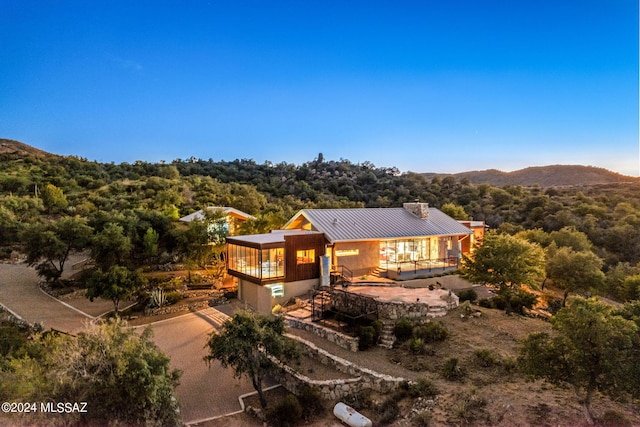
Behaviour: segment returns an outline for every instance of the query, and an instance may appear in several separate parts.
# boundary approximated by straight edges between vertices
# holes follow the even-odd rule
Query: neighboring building
[[[483,222],[467,221],[468,227],[425,203],[405,203],[402,208],[314,209],[302,209],[280,230],[265,234],[231,237],[227,238],[228,273],[238,278],[239,298],[260,312],[268,312],[274,304],[281,304],[293,297],[306,295],[310,290],[329,283],[332,272],[339,272],[341,276],[355,277],[373,273],[392,278],[416,276],[434,270],[457,266],[462,254],[470,253],[477,234],[485,231]]]
[[[223,230],[220,230],[226,235],[235,235],[241,224],[249,219],[253,219],[255,218],[251,215],[231,207],[222,207],[210,206],[205,209],[208,211],[214,211],[219,210],[226,216],[226,220],[222,225]],[[205,220],[205,213],[203,209],[179,219],[180,221],[187,222],[198,220]]]

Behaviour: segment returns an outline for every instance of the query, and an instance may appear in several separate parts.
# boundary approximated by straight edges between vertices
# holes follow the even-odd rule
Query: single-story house
[[[402,208],[310,209],[301,210],[279,230],[264,234],[227,237],[227,265],[229,274],[238,278],[239,298],[259,312],[267,312],[276,304],[281,304],[293,297],[306,295],[310,289],[329,284],[332,272],[337,272],[344,277],[351,278],[374,273],[391,278],[401,278],[411,274],[457,266],[462,255],[470,252],[475,241],[484,230],[484,222],[467,221],[465,225],[425,203],[405,203]]]
[[[219,211],[225,215],[226,220],[223,226],[224,235],[235,235],[241,224],[250,219],[256,219],[252,215],[231,207],[226,207],[210,206],[205,208],[207,211],[212,212]],[[198,211],[178,219],[183,222],[190,222],[198,220],[201,221],[205,219],[205,210],[200,210]]]

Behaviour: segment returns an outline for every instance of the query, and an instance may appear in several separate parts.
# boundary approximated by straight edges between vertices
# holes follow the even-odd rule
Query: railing
[[[332,273],[332,279],[334,278],[336,279],[332,281],[331,285],[341,285],[344,287],[346,287],[353,282],[353,273],[350,269],[343,265],[339,265]]]

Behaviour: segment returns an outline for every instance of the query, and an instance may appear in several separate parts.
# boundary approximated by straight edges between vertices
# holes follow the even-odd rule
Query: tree
[[[634,340],[637,344],[638,326],[633,322],[613,313],[613,308],[594,299],[574,297],[570,301],[569,306],[560,310],[551,320],[555,334],[535,333],[528,336],[521,347],[518,362],[521,369],[531,379],[543,378],[555,384],[570,383],[584,408],[584,412],[589,424],[594,423],[590,405],[595,392],[599,391],[614,398],[619,397],[621,393],[628,390],[637,379],[628,375],[634,364]]]
[[[591,251],[576,251],[567,246],[557,249],[554,243],[547,250],[546,274],[547,278],[552,280],[555,286],[563,290],[563,308],[566,304],[566,300],[570,293],[589,290],[591,288],[599,288],[603,284],[604,278],[604,274],[601,270],[602,264],[602,260]]]
[[[488,233],[476,248],[472,257],[463,257],[461,273],[464,277],[473,282],[491,285],[498,287],[501,294],[506,297],[506,313],[511,313],[510,297],[514,290],[518,289],[520,285],[525,284],[536,287],[536,282],[543,276],[544,268],[544,254],[541,248],[537,245],[507,234]]]
[[[0,366],[0,395],[3,399],[24,402],[31,401],[54,402],[86,402],[85,413],[65,414],[63,425],[127,425],[154,426],[181,425],[175,391],[181,372],[170,368],[170,359],[151,341],[152,333],[149,327],[140,335],[117,320],[113,320],[99,326],[94,326],[76,336],[48,334],[36,335],[29,339],[24,349],[9,356],[6,365]],[[53,425],[50,414],[30,414],[28,425]],[[39,415],[50,418],[38,419]],[[16,425],[24,424],[16,421]]]
[[[116,317],[119,311],[119,303],[131,297],[138,290],[143,288],[146,284],[146,279],[139,270],[132,271],[127,268],[122,266],[115,265],[110,267],[105,271],[99,268],[93,272],[88,281],[86,295],[92,302],[96,297],[101,297],[109,299],[113,302]]]
[[[246,376],[250,379],[259,396],[261,407],[266,408],[266,402],[262,387],[264,377],[275,370],[276,365],[272,359],[290,359],[297,356],[296,350],[292,343],[283,336],[284,330],[284,320],[280,317],[269,317],[256,315],[249,311],[243,311],[237,313],[223,325],[223,331],[219,334],[213,332],[210,336],[207,344],[210,354],[204,358],[208,364],[217,359],[223,367],[231,367],[234,371],[234,377]]]
[[[444,213],[448,215],[457,220],[465,220],[469,219],[469,215],[466,212],[462,206],[457,205],[454,203],[446,203],[441,206],[440,210]]]
[[[146,231],[143,237],[143,244],[144,252],[147,257],[152,257],[158,255],[158,246],[159,236],[157,232],[150,226]]]
[[[123,227],[114,223],[107,223],[102,231],[95,235],[92,242],[91,249],[92,256],[98,266],[104,269],[107,269],[112,266],[123,264],[128,260],[133,247],[130,237],[125,235]]]
[[[68,204],[66,197],[61,189],[52,184],[46,184],[40,193],[44,206],[48,213],[55,213],[67,208]]]
[[[31,266],[35,266],[39,276],[43,277],[49,282],[56,283],[60,278],[64,270],[65,263],[71,251],[85,249],[88,244],[93,231],[87,224],[87,220],[77,217],[66,217],[48,224],[38,224],[30,226],[23,232],[22,237],[27,258],[27,263]]]

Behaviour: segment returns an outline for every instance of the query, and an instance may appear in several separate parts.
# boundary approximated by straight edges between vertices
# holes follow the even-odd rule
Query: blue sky
[[[634,0],[373,1],[129,1],[0,0],[0,137],[14,139],[57,154],[71,154],[102,162],[165,161],[195,157],[218,160],[248,159],[299,164],[313,159],[321,151],[326,159],[345,159],[418,172],[454,172],[494,168],[508,171],[536,165],[577,164],[598,166],[636,177],[640,172],[638,125],[638,2]]]

